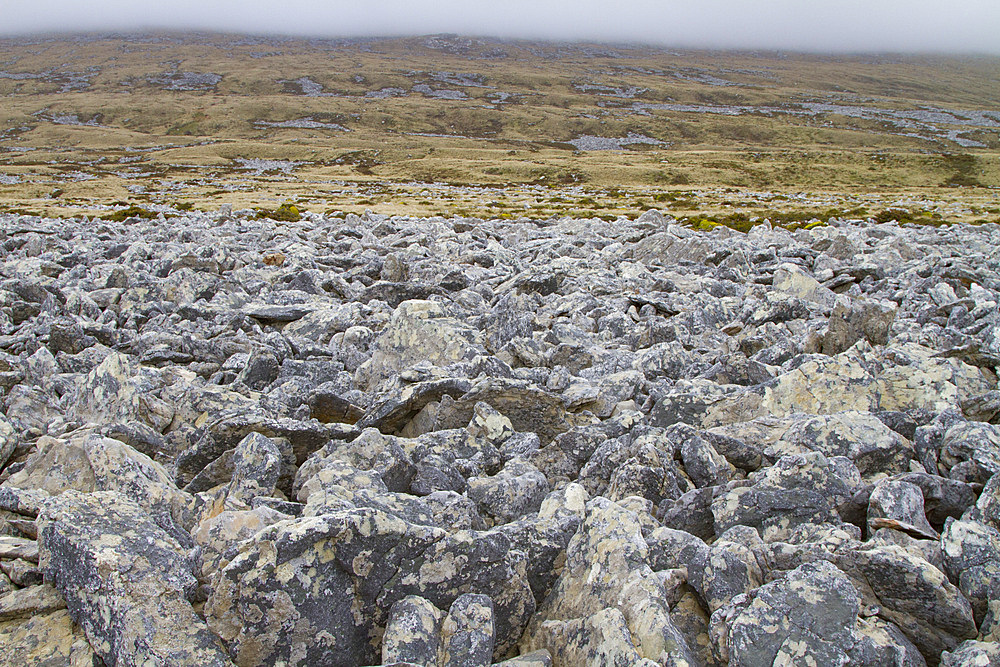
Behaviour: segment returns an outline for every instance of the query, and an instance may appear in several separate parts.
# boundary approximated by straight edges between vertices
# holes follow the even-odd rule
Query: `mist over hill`
[[[84,4],[65,0],[44,0],[32,3],[16,3],[6,9],[0,35],[47,31],[168,29],[263,33],[318,37],[395,36],[446,32],[490,37],[659,44],[685,48],[776,49],[817,52],[1000,53],[1000,6],[988,0],[957,0],[946,4],[929,0],[882,0],[875,2],[824,2],[784,0],[750,3],[734,0],[709,0],[697,3],[632,0],[611,3],[604,0],[473,3],[454,0],[404,2],[396,0],[362,4],[342,1],[322,3],[292,0],[278,4],[264,0],[204,2],[165,0],[138,4],[121,0],[101,0]]]

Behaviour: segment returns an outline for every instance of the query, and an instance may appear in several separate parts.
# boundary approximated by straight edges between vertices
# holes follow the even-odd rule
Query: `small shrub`
[[[299,210],[295,205],[289,204],[282,204],[277,209],[273,210],[262,208],[255,209],[257,214],[257,219],[261,219],[265,218],[277,221],[298,222],[301,218],[301,214]]]
[[[102,216],[103,220],[118,222],[122,222],[129,218],[153,219],[157,217],[158,213],[146,209],[133,204],[123,209]]]

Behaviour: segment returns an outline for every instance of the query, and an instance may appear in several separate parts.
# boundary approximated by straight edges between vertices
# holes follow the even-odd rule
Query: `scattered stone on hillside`
[[[550,665],[993,664],[1000,636],[1000,314],[1000,229],[995,225],[931,227],[834,221],[793,231],[762,224],[743,234],[722,227],[702,234],[655,210],[631,219],[480,220],[301,213],[298,221],[278,221],[230,209],[122,222],[0,217],[0,614],[0,644],[16,664],[343,665]],[[256,161],[248,169],[286,171],[295,163]]]

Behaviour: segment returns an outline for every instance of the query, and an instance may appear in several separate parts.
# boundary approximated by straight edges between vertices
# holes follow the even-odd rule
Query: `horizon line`
[[[342,34],[281,31],[264,32],[231,30],[209,27],[171,27],[150,25],[125,28],[114,28],[87,30],[46,30],[5,33],[0,28],[0,40],[36,40],[81,37],[93,37],[109,39],[132,36],[200,35],[285,40],[312,41],[316,40],[372,42],[431,38],[435,37],[484,40],[504,44],[598,45],[609,47],[633,49],[651,49],[669,51],[736,53],[752,55],[761,54],[820,56],[865,57],[878,56],[913,57],[976,58],[1000,60],[1000,54],[985,51],[936,49],[914,50],[814,49],[767,46],[731,46],[689,45],[677,42],[659,42],[642,39],[628,40],[615,39],[506,36],[486,33],[458,33],[449,31],[422,33],[399,32]]]

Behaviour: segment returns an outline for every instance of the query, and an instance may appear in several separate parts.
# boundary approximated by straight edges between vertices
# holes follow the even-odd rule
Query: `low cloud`
[[[128,0],[40,0],[32,2],[15,2],[6,8],[0,34],[157,29],[192,29],[330,37],[413,35],[445,32],[511,38],[653,43],[667,46],[847,52],[905,52],[1000,53],[1000,4],[995,0],[839,0],[701,0],[625,0],[618,2],[595,0],[516,0],[488,3],[451,0],[375,0],[365,3],[337,1],[320,4],[312,0],[261,1],[156,0],[139,3]]]

